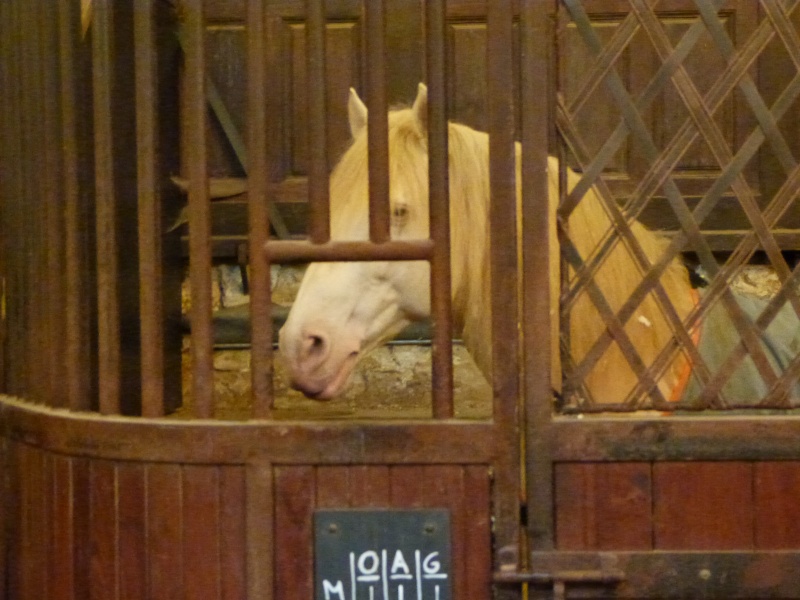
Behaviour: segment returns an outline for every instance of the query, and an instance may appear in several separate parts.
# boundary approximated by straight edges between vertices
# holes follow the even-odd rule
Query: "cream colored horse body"
[[[367,263],[317,263],[310,266],[280,337],[280,347],[294,386],[313,398],[330,398],[341,392],[360,356],[389,339],[410,322],[430,315],[428,263],[421,262],[371,262]],[[488,135],[459,124],[449,124],[449,160],[453,309],[456,325],[473,358],[487,377],[491,376],[491,332],[488,213],[489,209]],[[428,237],[428,164],[425,122],[428,95],[422,85],[412,108],[389,113],[390,177],[393,239],[419,239]],[[352,91],[348,108],[354,142],[332,173],[330,185],[332,238],[336,240],[368,240],[367,112],[365,106]],[[636,382],[636,377],[615,344],[610,347],[585,382],[597,402],[620,401]],[[625,327],[644,362],[648,365],[673,336],[656,302],[649,296]],[[597,275],[596,281],[614,311],[622,304],[642,277],[623,244],[618,244]],[[582,256],[587,257],[611,226],[608,218],[593,190],[584,197],[569,220],[570,234]],[[583,294],[570,315],[571,353],[579,361],[605,328],[591,301]],[[558,164],[552,157],[549,162],[551,232],[550,236],[553,356],[558,358],[558,328],[559,262],[555,228]],[[676,263],[661,278],[681,318],[692,307],[686,270]],[[636,222],[634,232],[651,261],[660,255],[664,242]],[[668,396],[684,360],[680,356],[658,384]],[[558,365],[554,363],[554,383],[560,382]],[[570,172],[569,185],[574,186],[577,176]],[[519,182],[519,147],[516,164]]]

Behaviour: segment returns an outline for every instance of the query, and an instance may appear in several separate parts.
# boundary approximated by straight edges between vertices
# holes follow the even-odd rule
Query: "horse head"
[[[280,332],[280,350],[293,386],[312,398],[330,399],[342,391],[360,357],[395,335],[411,321],[425,319],[430,313],[430,270],[427,261],[314,263],[309,266],[287,320]],[[426,239],[429,234],[427,134],[426,130],[427,90],[421,83],[412,108],[390,112],[389,119],[390,204],[392,239]],[[351,88],[348,113],[353,142],[333,171],[330,180],[331,236],[334,240],[368,240],[368,193],[367,108]]]

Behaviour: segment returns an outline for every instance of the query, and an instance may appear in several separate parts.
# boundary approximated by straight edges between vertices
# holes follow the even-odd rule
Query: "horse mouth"
[[[359,352],[352,352],[345,359],[337,371],[331,376],[311,381],[293,378],[291,384],[292,388],[301,392],[309,399],[321,401],[328,401],[338,396],[346,388],[359,357]]]

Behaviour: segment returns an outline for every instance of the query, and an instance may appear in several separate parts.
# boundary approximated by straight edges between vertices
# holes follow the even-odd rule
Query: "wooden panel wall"
[[[138,463],[84,459],[52,454],[17,443],[11,443],[8,462],[12,484],[9,518],[8,597],[23,599],[124,599],[193,597],[236,599],[245,598],[245,468],[241,466],[205,466]]]
[[[795,518],[797,502],[800,495],[800,461],[732,462],[698,461],[694,462],[560,463],[555,466],[555,487],[557,547],[562,550],[772,550],[800,548],[800,520]]]
[[[411,466],[290,466],[277,468],[275,473],[276,491],[276,588],[288,598],[312,598],[313,582],[307,574],[313,571],[313,513],[316,508],[392,507],[397,508],[445,508],[451,510],[453,598],[490,598],[491,556],[489,477],[486,466]]]
[[[491,578],[490,479],[487,466],[278,466],[272,470],[273,492],[266,488],[267,497],[251,497],[256,487],[247,483],[252,471],[245,465],[221,465],[146,463],[80,458],[51,453],[17,442],[9,442],[7,457],[10,487],[3,506],[8,518],[8,597],[16,599],[131,599],[201,598],[231,600],[257,596],[257,585],[274,579],[275,598],[310,598],[313,594],[313,513],[316,508],[379,507],[392,508],[437,507],[451,510],[452,551],[455,597],[488,598]],[[274,532],[255,530],[247,523],[274,523]],[[261,548],[261,555],[248,555],[248,548]],[[259,570],[272,573],[267,578]]]

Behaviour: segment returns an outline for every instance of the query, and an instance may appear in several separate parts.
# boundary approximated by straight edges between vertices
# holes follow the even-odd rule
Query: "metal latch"
[[[520,571],[516,547],[506,547],[499,551],[500,568],[493,576],[494,583],[500,585],[513,585],[528,584],[538,586],[552,586],[554,600],[565,600],[567,585],[616,585],[625,580],[625,574],[618,566],[618,559],[615,554],[606,552],[596,553],[583,553],[535,552],[531,554],[530,569]]]

